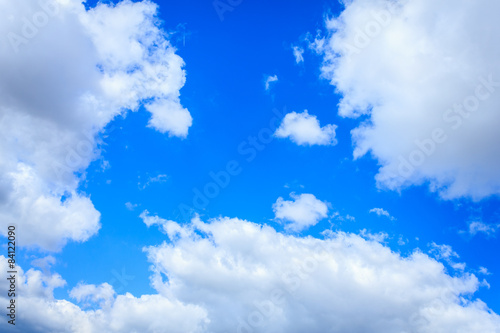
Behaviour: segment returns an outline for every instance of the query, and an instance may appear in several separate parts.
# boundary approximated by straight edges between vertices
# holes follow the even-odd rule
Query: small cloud
[[[369,213],[374,213],[378,216],[383,216],[387,217],[391,220],[393,221],[397,219],[395,218],[389,214],[389,212],[381,208],[374,208],[369,210]]]
[[[266,78],[265,85],[265,89],[266,91],[270,89],[270,83],[275,82],[279,81],[278,80],[278,79],[277,75],[273,75],[275,76],[269,76]]]
[[[459,258],[459,255],[453,250],[451,246],[447,245],[439,245],[433,242],[429,245],[430,249],[429,253],[434,255],[437,260],[444,260],[451,267],[456,270],[465,271],[466,263],[459,263],[455,262],[452,258]]]
[[[168,177],[166,174],[160,174],[154,177],[149,177],[147,181],[143,184],[140,183],[142,182],[138,182],[139,189],[143,190],[150,185],[154,183],[163,183],[167,181]]]
[[[155,215],[150,215],[148,210],[144,210],[139,216],[141,218],[148,228],[152,226],[153,225],[163,226],[169,221],[164,219],[163,219]]]
[[[380,232],[375,234],[369,232],[365,229],[362,229],[360,232],[360,236],[366,239],[380,243],[386,242],[384,241],[389,238],[389,235],[388,234],[384,232]]]
[[[471,236],[475,236],[479,233],[483,233],[487,236],[492,236],[496,233],[500,226],[499,224],[486,224],[482,222],[478,221],[473,221],[475,222],[470,222],[468,226],[468,232]]]
[[[176,222],[171,220],[167,220],[160,217],[156,215],[150,215],[148,210],[144,210],[139,216],[141,218],[148,228],[154,225],[157,225],[162,233],[167,234],[171,241],[177,237],[185,237],[189,234],[188,230],[180,225]],[[193,220],[198,219],[197,215]]]
[[[483,287],[485,287],[489,289],[491,288],[491,285],[487,282],[488,281],[484,279],[480,282],[480,286]]]
[[[126,202],[125,205],[128,210],[132,211],[138,206],[137,204],[133,204],[130,202]]]
[[[302,113],[291,112],[284,117],[280,126],[276,131],[274,135],[279,138],[289,138],[298,145],[336,145],[337,143],[335,131],[337,127],[336,125],[328,125],[321,127],[317,117],[313,115],[309,115],[307,109]]]
[[[106,170],[111,168],[110,162],[108,160],[104,160],[104,158],[101,162],[101,170],[102,172],[106,171]]]
[[[296,181],[294,181],[290,183],[286,183],[284,186],[284,188],[290,189],[291,188],[299,188],[304,189],[305,187],[304,185],[300,184]]]
[[[342,216],[339,212],[335,212],[329,217],[332,219],[334,219],[340,221],[348,221],[355,222],[355,217],[352,216],[348,214],[344,216]]]
[[[35,259],[31,261],[31,265],[34,267],[38,267],[39,268],[45,273],[50,271],[51,266],[55,265],[56,261],[56,260],[53,256],[49,255],[48,256],[41,258]]]
[[[304,53],[304,49],[301,47],[297,46],[293,46],[292,48],[293,50],[293,54],[295,58],[296,63],[298,64],[302,62],[304,62],[303,53]]]
[[[108,283],[104,283],[98,286],[91,284],[80,283],[69,292],[70,297],[74,299],[78,302],[83,304],[84,307],[89,307],[93,304],[99,304],[99,307],[106,307],[110,305],[115,296],[115,292],[112,286]]]
[[[481,266],[478,271],[479,274],[486,275],[491,275],[491,274],[488,270],[487,268]]]
[[[280,220],[285,222],[285,229],[297,232],[301,231],[317,224],[322,219],[327,218],[328,208],[327,203],[319,200],[312,194],[305,194],[297,195],[293,192],[289,195],[294,201],[288,201],[280,197],[277,200],[273,205],[273,210],[275,214],[275,219]]]
[[[434,242],[430,244],[431,250],[430,248],[430,253],[434,254],[434,256],[438,259],[449,259],[454,257],[458,258],[459,257],[457,253],[453,251],[451,246],[447,245],[439,245]]]
[[[466,266],[466,264],[464,263],[457,263],[451,262],[449,263],[452,268],[456,270],[463,271],[465,270]]]

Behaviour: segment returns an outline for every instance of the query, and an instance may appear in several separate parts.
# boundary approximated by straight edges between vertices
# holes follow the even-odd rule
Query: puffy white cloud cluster
[[[81,284],[71,290],[70,297],[81,303],[81,307],[69,301],[55,299],[53,293],[54,289],[65,285],[65,281],[57,274],[30,269],[25,272],[17,266],[16,325],[12,326],[5,320],[0,321],[0,331],[5,332],[73,332],[83,333],[114,332],[171,332],[186,333],[203,332],[203,328],[206,322],[206,312],[201,307],[193,305],[187,305],[160,295],[144,295],[137,298],[128,293],[124,295],[116,295],[112,287],[106,283],[98,286]],[[2,293],[0,300],[2,307],[6,308],[9,301],[6,297],[9,286],[9,280],[1,279],[0,286]],[[8,269],[7,258],[0,256],[0,267],[5,273]],[[89,305],[96,309],[85,310]]]
[[[317,224],[321,220],[327,217],[328,209],[328,204],[318,199],[312,194],[303,194],[297,195],[294,193],[289,194],[294,201],[285,200],[280,196],[273,205],[273,210],[275,214],[275,219],[284,222],[286,230],[297,231],[295,232],[301,231]]]
[[[109,285],[78,285],[69,293],[75,300],[82,302],[81,307],[68,301],[54,299],[52,290],[65,284],[59,275],[31,269],[24,273],[20,271],[19,328],[31,332],[290,332],[356,332],[393,333],[408,332],[492,333],[500,330],[500,317],[494,313],[481,301],[472,297],[481,284],[474,275],[459,272],[456,276],[448,275],[443,264],[418,251],[407,257],[403,257],[376,241],[343,232],[330,233],[326,240],[282,234],[269,227],[234,218],[218,218],[205,223],[197,217],[184,226],[156,217],[155,221],[161,221],[169,240],[159,245],[145,248],[153,269],[152,283],[158,294],[135,297],[129,294],[116,295]],[[0,270],[7,271],[7,260],[0,256]],[[1,280],[0,290],[8,289],[7,280]],[[10,332],[5,321],[0,321],[2,331]],[[7,300],[3,291],[0,296],[2,307]],[[95,302],[95,308],[84,309]]]
[[[321,127],[316,115],[310,115],[306,109],[304,112],[300,113],[293,112],[286,114],[274,135],[279,138],[289,138],[298,145],[336,145],[337,143],[335,129],[336,131],[337,126],[331,124]]]
[[[145,102],[145,107],[152,115],[149,125],[161,132],[185,138],[192,120],[190,114],[179,102],[179,91],[185,83],[184,63],[170,44],[156,17],[157,6],[149,1],[138,2],[124,1],[115,5],[101,4],[87,11],[81,2],[76,0],[28,0],[22,2],[0,1],[0,12],[3,17],[0,21],[0,87],[0,224],[5,231],[7,225],[17,224],[22,245],[35,246],[48,250],[59,250],[68,240],[85,241],[100,229],[100,215],[87,195],[78,191],[80,176],[98,154],[98,135],[113,118],[129,110],[138,110]]]
[[[354,157],[358,158],[369,153],[381,166],[375,180],[380,187],[398,190],[412,185],[429,184],[431,190],[438,191],[443,198],[469,197],[479,199],[500,193],[500,133],[497,128],[500,118],[500,45],[494,41],[500,39],[500,32],[496,15],[500,10],[500,2],[483,0],[473,2],[466,0],[423,1],[390,0],[344,0],[345,8],[339,16],[326,19],[327,36],[317,38],[312,46],[325,57],[321,75],[330,80],[342,97],[337,111],[345,117],[363,117],[364,121],[351,133],[355,147]]]

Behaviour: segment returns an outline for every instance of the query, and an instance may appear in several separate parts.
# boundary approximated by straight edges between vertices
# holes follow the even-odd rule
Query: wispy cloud
[[[267,92],[270,88],[270,84],[278,81],[278,79],[277,75],[272,75],[274,76],[267,76],[266,80],[265,81],[265,89]]]
[[[149,176],[145,183],[141,184],[141,182],[138,182],[139,189],[143,190],[147,187],[154,183],[163,183],[167,181],[168,179],[168,175],[164,174],[160,174],[158,175],[153,177]]]
[[[384,216],[388,218],[393,221],[397,219],[395,218],[389,214],[390,213],[382,208],[373,208],[369,210],[369,213],[374,213],[378,216]]]
[[[298,64],[305,61],[303,56],[304,50],[302,47],[297,46],[293,46],[292,48],[293,50],[293,54],[295,58],[296,63]]]
[[[500,224],[487,224],[480,221],[472,221],[474,222],[469,222],[468,227],[468,233],[472,236],[474,236],[480,233],[482,233],[486,235],[487,236],[494,236],[499,228],[500,228]]]
[[[459,263],[455,262],[453,258],[459,258],[459,255],[454,251],[450,245],[439,245],[433,242],[429,245],[430,247],[430,253],[434,255],[437,260],[443,260],[451,266],[454,270],[464,271],[465,267],[466,267],[465,263]]]
[[[137,204],[132,204],[131,202],[127,202],[126,201],[125,206],[128,210],[132,211],[139,205]]]

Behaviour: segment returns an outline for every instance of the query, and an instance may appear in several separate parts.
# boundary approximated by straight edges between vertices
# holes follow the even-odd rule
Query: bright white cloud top
[[[321,127],[319,121],[315,115],[310,115],[306,109],[305,111],[301,113],[293,112],[286,114],[279,127],[276,131],[274,135],[279,138],[288,138],[299,145],[336,145],[337,143],[336,135],[335,131],[338,126],[330,124]]]
[[[88,12],[79,1],[15,2],[1,1],[0,12],[11,13],[12,20],[2,20],[0,24],[1,39],[0,56],[1,71],[0,84],[0,132],[2,136],[0,143],[0,224],[4,233],[7,225],[17,224],[22,233],[24,246],[35,246],[48,250],[59,250],[68,240],[85,241],[100,229],[100,214],[86,195],[77,191],[80,178],[73,173],[85,171],[91,161],[98,156],[99,134],[112,119],[128,110],[137,111],[146,99],[145,108],[151,113],[150,126],[171,136],[186,137],[192,121],[188,110],[182,107],[179,100],[179,91],[185,83],[184,63],[167,40],[156,19],[157,6],[150,2],[122,2],[116,5],[99,4]],[[22,20],[24,16],[38,21]]]
[[[398,190],[411,185],[418,185],[428,182],[431,190],[437,191],[445,198],[471,197],[477,199],[500,193],[500,146],[492,143],[500,141],[500,132],[497,125],[500,121],[500,68],[498,64],[500,45],[491,41],[500,39],[500,30],[496,28],[500,2],[484,0],[474,2],[445,0],[438,3],[431,0],[413,1],[354,0],[345,2],[345,9],[338,17],[326,20],[328,36],[317,39],[313,47],[324,56],[322,75],[332,83],[343,97],[339,105],[338,114],[345,117],[369,116],[367,120],[351,133],[355,145],[354,158],[369,154],[378,160],[381,166],[375,179],[380,187]]]
[[[162,331],[175,332],[325,332],[331,330],[338,332],[420,332],[473,333],[496,332],[500,326],[500,316],[490,312],[484,303],[471,297],[482,285],[474,275],[462,273],[453,277],[445,273],[444,265],[417,250],[407,257],[402,257],[378,242],[343,232],[333,233],[323,240],[310,237],[302,238],[276,232],[273,228],[238,219],[220,218],[204,223],[197,217],[180,229],[166,233],[171,241],[144,249],[153,267],[152,282],[158,294],[135,297],[130,294],[117,295],[108,284],[96,285],[78,285],[70,293],[73,299],[81,305],[53,298],[53,290],[65,284],[59,275],[31,269],[20,274],[20,300],[25,308],[30,308],[25,313],[21,328],[31,332],[118,332],[129,331],[152,332]],[[0,256],[0,269],[7,269],[7,260]]]
[[[275,219],[285,222],[285,228],[295,232],[299,232],[317,224],[321,220],[327,217],[328,209],[328,204],[318,199],[312,194],[303,194],[297,195],[294,193],[289,194],[294,201],[285,200],[280,196],[273,205],[273,210],[275,214]]]

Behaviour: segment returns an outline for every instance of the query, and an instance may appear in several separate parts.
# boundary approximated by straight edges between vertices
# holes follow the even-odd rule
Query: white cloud
[[[351,214],[347,214],[344,216],[342,215],[338,212],[334,212],[331,216],[331,218],[333,218],[339,221],[346,221],[355,222],[355,217],[350,215]]]
[[[81,283],[70,291],[69,296],[79,302],[86,302],[99,303],[99,306],[104,307],[109,306],[115,295],[113,288],[110,284],[104,283],[98,286],[91,284],[83,284]]]
[[[386,233],[384,232],[372,233],[367,231],[369,230],[365,229],[361,229],[363,230],[360,230],[360,236],[368,240],[370,240],[379,243],[384,243],[389,237],[390,236]]]
[[[185,236],[184,232],[186,231],[180,226],[177,222],[161,218],[156,215],[150,215],[149,210],[144,210],[139,216],[147,226],[148,228],[154,225],[158,226],[160,231],[168,235],[169,238],[172,239],[176,238],[179,233],[179,236]]]
[[[51,266],[55,264],[57,260],[52,256],[51,255],[44,257],[35,259],[31,261],[31,266],[40,268],[43,272],[47,272],[50,271]]]
[[[351,132],[355,147],[354,157],[358,158],[368,153],[381,165],[376,180],[379,187],[397,190],[413,185],[430,184],[431,191],[438,191],[443,198],[471,197],[475,200],[500,193],[500,146],[491,143],[500,141],[500,133],[497,127],[500,120],[500,45],[491,41],[500,39],[500,29],[496,23],[500,2],[484,0],[474,2],[445,0],[438,3],[431,0],[414,1],[354,0],[344,2],[345,10],[337,17],[326,20],[328,36],[317,38],[313,47],[324,56],[322,76],[330,80],[342,97],[337,111],[345,117],[364,117],[362,124]]]
[[[48,250],[59,250],[68,241],[85,241],[100,229],[100,215],[87,195],[77,190],[81,179],[74,172],[83,173],[93,159],[99,156],[100,133],[113,118],[129,109],[135,111],[147,99],[146,109],[153,114],[149,125],[170,135],[185,137],[191,122],[190,113],[179,104],[179,91],[185,83],[184,63],[166,39],[156,17],[157,6],[150,1],[138,2],[125,1],[115,5],[99,4],[89,11],[77,0],[48,2],[30,0],[23,2],[0,2],[0,12],[9,14],[13,19],[0,21],[0,34],[7,37],[0,40],[0,136],[0,224],[4,233],[7,225],[17,224],[25,246],[35,246]]]
[[[303,53],[304,53],[304,49],[301,47],[297,46],[293,46],[293,54],[295,58],[296,63],[299,64],[299,63],[304,62]]]
[[[139,205],[137,204],[132,204],[131,202],[127,202],[126,201],[125,206],[128,210],[132,211]]]
[[[18,305],[17,312],[16,326],[9,325],[5,319],[0,322],[0,331],[5,332],[68,332],[87,333],[110,332],[158,332],[163,331],[183,333],[188,332],[193,333],[204,332],[203,328],[206,323],[206,311],[199,306],[183,304],[175,299],[171,301],[168,297],[159,295],[144,295],[137,298],[128,293],[124,295],[116,295],[112,287],[107,282],[97,286],[93,285],[80,284],[70,291],[70,296],[82,304],[83,308],[94,306],[88,310],[84,310],[75,304],[66,300],[54,299],[53,289],[64,286],[66,282],[57,274],[44,274],[37,270],[31,269],[25,272],[18,266],[18,270],[16,287],[18,292],[16,299]],[[0,297],[0,303],[6,307],[9,300],[5,297],[9,282],[3,278],[0,284],[0,289],[3,293]],[[7,258],[0,256],[0,268],[4,271],[8,270]]]
[[[403,239],[403,237],[404,236],[400,235],[397,242],[398,245],[401,246],[406,245],[404,244],[408,243],[408,239]]]
[[[277,75],[273,75],[275,76],[267,76],[265,83],[265,90],[269,90],[270,88],[270,84],[273,82],[277,82],[278,80],[278,79]]]
[[[454,251],[450,245],[439,245],[434,242],[430,244],[430,253],[434,255],[438,260],[443,260],[449,264],[453,269],[463,271],[467,265],[464,263],[459,263],[455,262],[453,258],[459,258],[459,255]]]
[[[469,223],[468,233],[472,236],[474,236],[478,234],[479,233],[483,233],[488,236],[491,236],[495,234],[500,227],[500,225],[498,224],[486,224],[482,222],[478,221],[474,221]]]
[[[287,201],[280,197],[277,200],[273,205],[273,210],[275,214],[275,219],[285,221],[285,228],[292,231],[299,232],[317,224],[322,219],[327,218],[328,208],[327,203],[319,200],[312,194],[302,194],[298,195],[291,193],[290,195],[293,201]]]
[[[434,253],[438,260],[439,259],[450,259],[455,257],[458,258],[458,254],[454,251],[453,251],[451,246],[447,245],[439,245],[434,242],[430,244],[431,249],[431,253]]]
[[[276,131],[274,135],[279,138],[285,138],[289,137],[292,141],[299,145],[336,145],[337,143],[335,129],[336,131],[337,126],[331,124],[321,127],[317,117],[313,115],[309,115],[307,109],[304,112],[300,113],[293,112],[286,114],[279,127]]]
[[[176,136],[184,138],[187,137],[189,127],[192,125],[192,118],[187,109],[183,108],[177,99],[172,100],[164,99],[165,100],[157,101],[146,105],[147,110],[152,113],[152,117],[149,122],[148,126],[156,129],[162,133],[168,132],[169,136]]]
[[[391,220],[397,220],[394,217],[389,214],[389,212],[381,208],[374,208],[369,210],[369,213],[374,213],[378,216],[384,216],[390,219]]]
[[[144,210],[139,216],[147,226],[148,227],[155,225],[163,226],[163,225],[167,224],[168,221],[157,216],[158,215],[151,216],[148,210]]]
[[[64,285],[64,280],[56,274],[45,275],[32,269],[25,273],[20,268],[19,279],[19,302],[24,305],[23,320],[19,322],[19,329],[29,332],[159,332],[321,332],[367,332],[472,333],[495,332],[500,329],[500,317],[472,295],[483,285],[473,274],[461,273],[453,277],[446,274],[443,264],[418,251],[405,258],[376,241],[364,239],[357,235],[332,231],[327,239],[322,240],[311,237],[297,237],[276,232],[273,228],[237,219],[221,218],[205,223],[196,217],[169,241],[145,249],[153,270],[151,281],[158,294],[135,297],[129,294],[117,295],[106,283],[98,286],[79,284],[70,294],[81,302],[98,303],[96,309],[84,310],[70,301],[54,299],[53,289]],[[0,255],[0,270],[7,271],[7,259]],[[0,321],[0,330],[11,332],[5,321]],[[0,290],[7,290],[8,280],[1,280]],[[1,292],[0,303],[6,304],[6,292]]]
[[[164,174],[158,174],[157,176],[153,177],[149,176],[147,180],[144,184],[138,183],[139,188],[143,190],[150,185],[154,183],[162,183],[167,181],[168,179],[168,175]]]

